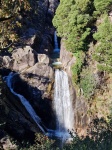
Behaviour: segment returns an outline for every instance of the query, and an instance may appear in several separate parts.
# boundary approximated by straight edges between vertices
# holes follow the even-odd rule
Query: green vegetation
[[[30,9],[30,5],[28,1],[28,0],[23,1],[15,0],[17,1],[13,0],[1,0],[0,3],[0,49],[3,49],[10,46],[13,42],[17,41],[18,37],[16,30],[19,28],[21,28],[22,25],[20,17],[23,17],[21,16],[20,15],[21,10],[26,11]]]
[[[95,13],[99,14],[100,16],[100,14],[107,13],[112,10],[112,1],[110,0],[94,0],[95,9],[96,9]]]
[[[76,62],[72,67],[72,75],[74,84],[77,84],[78,83],[80,79],[79,80],[80,77],[79,76],[82,69],[83,64],[85,56],[84,52],[80,51],[79,51],[75,53],[74,54],[75,58],[76,56]]]
[[[86,39],[90,33],[90,29],[89,25],[91,21],[91,15],[93,10],[92,10],[93,8],[91,7],[92,5],[92,1],[88,0],[85,2],[84,0],[82,1],[78,0],[80,1],[71,0],[69,1],[65,0],[61,0],[60,3],[59,7],[57,9],[56,14],[53,20],[53,23],[56,28],[57,28],[58,34],[59,36],[64,37],[65,42],[66,46],[69,51],[75,52],[79,50],[83,50],[83,51],[87,50],[87,43],[88,43]],[[91,8],[90,10],[90,6]]]
[[[95,47],[94,59],[98,62],[99,62],[98,67],[101,70],[109,72],[112,72],[112,35],[111,37],[112,33],[112,24],[109,19],[107,15],[100,16],[104,19],[103,20],[102,23],[98,26],[98,30],[94,35],[95,40],[97,40],[98,41]]]
[[[55,140],[51,140],[49,139],[45,136],[38,134],[36,134],[36,137],[35,144],[31,146],[28,148],[21,148],[21,150],[54,150],[60,150],[58,149],[67,150],[102,150],[112,150],[112,138],[111,125],[109,125],[105,122],[103,118],[100,119],[96,119],[90,124],[87,136],[83,137],[79,137],[77,134],[75,138],[72,133],[70,133],[73,138],[73,141],[71,143],[67,144],[63,144],[63,148],[62,149],[62,144],[59,143],[61,142],[56,142]]]
[[[66,0],[61,0],[55,16],[53,20],[53,23],[56,28],[57,28],[58,34],[59,36],[64,38],[64,41],[68,50],[73,52],[74,53],[81,50],[83,51],[87,51],[89,42],[93,40],[94,39],[98,41],[96,42],[100,44],[98,45],[97,43],[95,54],[96,55],[95,60],[100,61],[105,65],[102,66],[109,69],[106,69],[112,71],[110,66],[111,62],[112,61],[110,56],[112,55],[111,49],[112,45],[111,41],[112,41],[111,37],[112,27],[112,23],[111,23],[107,14],[112,7],[112,2],[109,0],[108,1],[104,0],[103,1],[97,0],[81,0],[83,1],[77,0],[70,0],[69,2]],[[98,32],[95,33],[93,37],[92,36],[90,37],[91,31],[90,33],[92,27],[99,18],[99,16],[98,14],[96,20],[94,20],[94,13],[96,12],[98,11],[102,12],[100,19],[104,21],[98,26]],[[106,14],[107,15],[102,15],[102,14]]]
[[[6,49],[14,47],[15,43],[19,42],[20,44],[20,37],[23,36],[24,32],[29,28],[31,28],[33,26],[35,29],[38,23],[38,22],[35,21],[38,15],[38,0],[5,0],[1,0],[0,3],[0,50],[6,50]],[[11,49],[9,49],[9,52],[11,52]]]
[[[96,83],[95,79],[93,75],[93,71],[92,73],[91,68],[86,68],[88,69],[83,69],[81,73],[80,86],[83,91],[84,96],[89,99],[94,93],[96,87]]]

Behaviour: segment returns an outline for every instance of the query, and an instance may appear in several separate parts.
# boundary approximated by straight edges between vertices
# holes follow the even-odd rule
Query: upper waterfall
[[[60,52],[59,45],[58,46],[58,41],[56,31],[54,33],[54,52]]]
[[[62,70],[56,69],[55,73],[55,77],[54,94],[54,100],[53,104],[56,115],[56,125],[57,131],[61,132],[64,131],[62,132],[67,132],[67,130],[71,130],[70,131],[73,129],[74,121],[74,114],[73,112],[72,103],[70,99],[70,94],[69,90],[68,77],[66,72]]]

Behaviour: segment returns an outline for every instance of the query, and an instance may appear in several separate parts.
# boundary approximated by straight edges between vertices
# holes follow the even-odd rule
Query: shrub
[[[80,77],[80,87],[83,91],[83,95],[87,98],[90,98],[94,93],[96,87],[96,83],[93,73],[90,68],[86,68],[88,69],[83,69]]]

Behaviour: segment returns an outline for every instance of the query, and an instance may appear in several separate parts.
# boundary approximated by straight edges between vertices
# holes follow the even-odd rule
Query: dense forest
[[[95,120],[90,124],[88,132],[86,137],[73,136],[71,131],[70,133],[73,137],[73,142],[64,146],[63,149],[66,150],[112,150],[112,126],[111,128],[112,120],[111,108],[112,90],[112,0],[60,0],[59,5],[56,11],[52,22],[57,31],[58,36],[61,38],[61,42],[65,44],[67,51],[71,52],[76,59],[76,61],[71,68],[72,74],[72,78],[73,84],[76,90],[77,97],[82,98],[86,101],[89,107],[92,106],[88,111],[89,116],[96,115]],[[37,30],[37,37],[41,44],[40,32],[41,24],[43,16],[39,16],[39,13],[42,14],[42,8],[38,7],[38,0],[1,0],[0,3],[0,56],[3,56],[6,52],[10,55],[14,48],[20,45],[24,45],[22,37],[24,37],[24,33],[27,29],[27,28],[31,27]],[[41,150],[52,150],[57,149],[54,140],[50,140],[45,136],[38,134],[36,134],[35,144],[31,146],[29,143],[21,144],[13,139],[14,143],[18,145],[18,149]],[[0,110],[2,115],[2,110],[5,109],[2,105],[3,104],[4,97],[0,95]],[[0,130],[2,130],[6,118],[0,120]],[[102,118],[97,118],[96,112],[100,112]],[[0,90],[1,92],[2,81],[0,75]]]

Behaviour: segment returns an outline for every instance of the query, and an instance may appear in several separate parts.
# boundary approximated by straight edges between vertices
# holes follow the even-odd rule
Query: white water
[[[55,30],[54,35],[54,52],[60,52],[60,50],[58,44],[57,35]]]
[[[55,72],[55,77],[54,94],[54,100],[53,104],[56,115],[56,127],[58,132],[64,132],[66,134],[68,131],[69,130],[71,131],[73,129],[74,121],[74,115],[72,105],[72,103],[70,99],[70,94],[69,90],[68,77],[66,72],[62,70],[58,70],[58,68]]]
[[[46,128],[42,122],[41,118],[37,115],[35,111],[26,98],[20,94],[16,93],[13,89],[14,77],[18,74],[16,73],[11,72],[8,76],[4,77],[5,82],[6,80],[7,85],[12,93],[17,96],[20,100],[22,104],[23,104],[27,111],[35,122],[42,132],[46,135],[50,137],[55,137],[63,139],[63,138],[66,139],[70,138],[70,134],[67,132],[64,131],[66,130],[61,130],[60,128],[60,131],[57,127],[57,130],[54,130]],[[57,83],[56,84],[57,86]]]
[[[45,133],[45,130],[47,130],[45,126],[42,127],[41,124],[42,126],[42,122],[40,118],[38,118],[40,117],[36,115],[36,113],[30,104],[27,100],[28,99],[25,99],[22,95],[18,94],[14,91],[12,86],[13,82],[14,79],[13,79],[16,74],[17,76],[17,74],[12,72],[6,77],[4,77],[5,82],[6,80],[7,85],[12,93],[18,97],[23,105],[24,105],[26,109],[29,113],[30,115],[38,126],[43,133]]]

